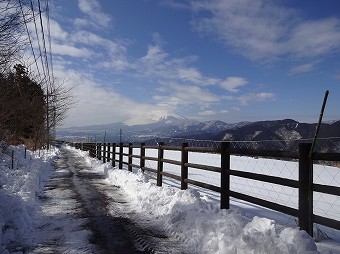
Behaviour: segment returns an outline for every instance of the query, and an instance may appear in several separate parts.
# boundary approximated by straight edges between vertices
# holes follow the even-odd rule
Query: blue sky
[[[58,81],[77,85],[73,92],[78,102],[65,121],[64,126],[77,126],[118,122],[156,112],[172,112],[200,120],[222,120],[229,123],[290,118],[304,122],[317,122],[325,90],[331,91],[325,113],[325,120],[340,119],[340,0],[319,1],[263,0],[131,0],[100,1],[96,0],[59,0],[50,2],[50,21],[54,74]]]

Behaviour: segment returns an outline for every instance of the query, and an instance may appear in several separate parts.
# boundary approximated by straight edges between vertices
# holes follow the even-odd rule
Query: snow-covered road
[[[224,254],[275,253],[290,254],[305,253],[340,254],[340,244],[336,231],[331,239],[322,239],[317,244],[305,231],[300,231],[293,221],[289,224],[270,211],[259,213],[260,209],[250,205],[238,206],[236,202],[230,210],[220,210],[219,204],[211,194],[194,188],[182,190],[166,184],[162,187],[156,186],[153,177],[142,172],[138,167],[129,172],[126,167],[122,170],[90,157],[87,152],[68,147],[46,151],[25,152],[25,146],[11,147],[0,152],[0,254],[53,253],[177,253]],[[11,151],[15,152],[15,166],[11,168]]]
[[[159,228],[152,224],[150,219],[143,218],[132,208],[119,187],[105,183],[105,176],[93,170],[84,162],[84,158],[74,151],[67,149],[61,149],[59,157],[56,161],[56,171],[40,197],[42,204],[41,219],[37,226],[35,238],[32,242],[32,246],[28,247],[28,253],[184,253],[183,247],[174,239],[167,235]]]

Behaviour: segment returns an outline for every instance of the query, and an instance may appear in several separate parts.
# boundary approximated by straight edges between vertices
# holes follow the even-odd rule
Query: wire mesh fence
[[[314,139],[289,139],[285,140],[271,140],[249,141],[229,141],[232,148],[243,149],[273,150],[287,151],[294,152],[298,152],[299,144],[302,143],[312,143]],[[212,147],[219,148],[222,141],[206,140],[186,139],[182,138],[160,137],[161,138],[148,139],[145,143],[150,146],[157,145],[162,142],[168,146],[181,146],[182,143],[187,143],[191,146],[196,147]],[[329,138],[318,138],[315,143],[314,152],[327,153],[340,153],[340,137],[331,137]]]
[[[299,207],[299,190],[296,188],[289,187],[278,184],[231,175],[230,180],[230,190],[234,192],[240,193],[296,209]],[[232,155],[230,161],[230,169],[239,171],[268,176],[272,176],[297,181],[299,180],[299,164],[296,159],[278,158],[251,156],[246,156]],[[159,150],[157,146],[163,142],[165,146],[176,147],[181,147],[183,142],[187,142],[190,147],[206,147],[221,148],[221,142],[217,141],[164,138],[146,141],[146,146],[154,146],[153,148],[147,147],[145,150],[145,157],[154,158],[157,160],[145,159],[145,167],[157,170],[158,164],[157,158]],[[309,143],[313,140],[300,140],[274,141],[234,141],[230,142],[230,147],[237,149],[260,150],[265,150],[298,151],[299,143]],[[340,221],[340,197],[314,191],[313,196],[313,210],[314,214]],[[340,186],[340,170],[338,162],[314,161],[313,172],[313,177],[314,183],[324,185],[338,187]],[[219,187],[221,187],[221,176],[220,172],[213,172],[191,167],[188,167],[188,179],[201,182]],[[188,152],[188,163],[217,167],[221,167],[221,154],[217,152],[212,153]],[[339,153],[340,157],[340,138],[328,138],[326,139],[318,139],[314,151],[321,153]],[[181,166],[171,163],[163,162],[163,172],[171,174],[179,177],[181,174]],[[164,159],[168,160],[181,161],[181,151],[175,150],[164,149]],[[163,176],[165,180],[164,182],[173,185],[180,186],[179,181]],[[136,147],[132,149],[134,155],[140,155],[141,150],[136,143]],[[136,157],[132,159],[132,164],[136,165],[140,165],[140,158]],[[125,146],[123,150],[124,155],[129,153],[129,148]],[[120,148],[117,145],[115,149],[117,160]],[[123,156],[123,161],[128,164],[128,156]],[[146,173],[152,177],[156,175],[152,172]],[[292,216],[287,219],[294,223]],[[189,184],[189,188],[201,188],[193,186]]]

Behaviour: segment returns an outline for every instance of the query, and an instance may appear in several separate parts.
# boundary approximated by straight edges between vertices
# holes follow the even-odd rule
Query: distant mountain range
[[[113,142],[139,142],[162,138],[173,138],[224,141],[277,141],[274,148],[281,148],[288,145],[296,146],[296,142],[307,139],[311,139],[315,136],[316,124],[303,123],[290,119],[268,121],[248,122],[242,122],[233,124],[229,124],[222,121],[200,121],[189,119],[185,117],[177,115],[167,115],[163,116],[158,116],[152,119],[151,123],[133,125],[133,121],[116,123],[103,125],[96,125],[80,127],[63,128],[57,129],[57,138],[67,140],[100,141]],[[322,123],[320,129],[318,138],[340,137],[340,120],[327,123]],[[326,150],[333,150],[339,148],[330,148],[327,144]],[[331,146],[340,146],[340,144],[334,144]],[[120,130],[122,130],[122,135],[120,135]]]
[[[206,135],[204,134],[214,135],[222,131],[241,127],[251,123],[249,122],[242,122],[235,124],[230,124],[220,121],[199,121],[191,119],[178,115],[167,115],[163,116],[158,116],[158,118],[148,119],[149,123],[143,124],[131,124],[134,122],[142,122],[139,120],[129,119],[128,121],[109,124],[77,127],[61,128],[57,129],[56,134],[58,139],[73,140],[75,139],[103,141],[105,135],[105,140],[111,142],[119,142],[121,138],[123,142],[139,142],[151,139],[163,137],[185,137],[190,138],[195,136]],[[122,137],[120,135],[120,130],[122,130]]]

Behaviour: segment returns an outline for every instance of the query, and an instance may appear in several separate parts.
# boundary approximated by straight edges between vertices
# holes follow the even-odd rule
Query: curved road
[[[92,171],[81,156],[69,149],[61,148],[60,156],[56,161],[56,171],[54,175],[46,186],[44,193],[40,196],[42,205],[41,218],[36,231],[36,237],[26,253],[132,253],[185,253],[184,248],[179,242],[167,235],[153,224],[151,219],[147,219],[133,209],[125,198],[123,193],[117,186],[107,185],[103,180],[105,176]]]

